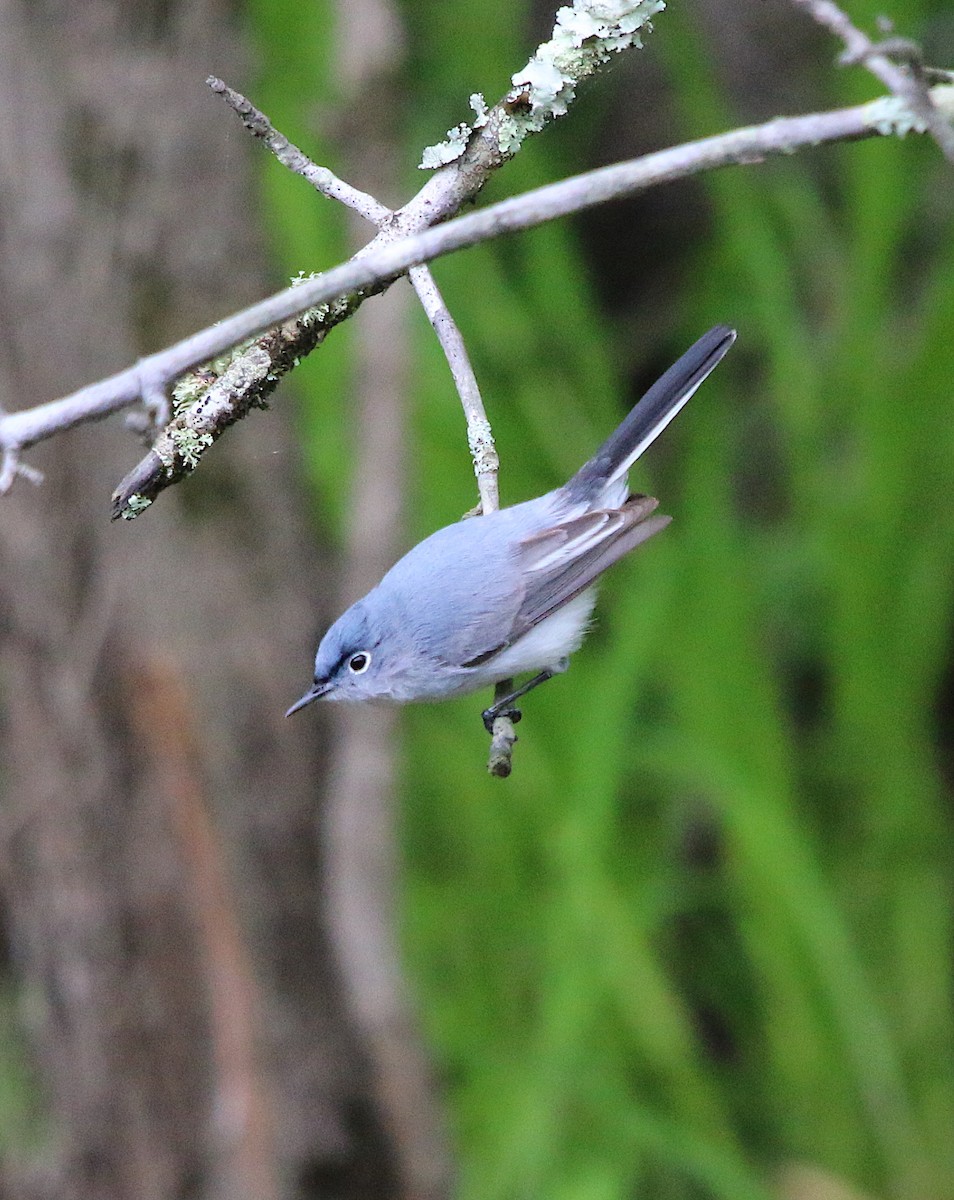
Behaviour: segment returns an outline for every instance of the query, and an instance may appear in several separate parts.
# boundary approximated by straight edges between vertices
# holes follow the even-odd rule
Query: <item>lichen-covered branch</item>
[[[487,417],[463,338],[428,267],[421,265],[410,269],[410,281],[433,327],[447,359],[466,419],[468,440],[476,477],[482,512],[494,511],[499,505],[497,479],[499,464],[491,426]],[[208,83],[239,115],[246,127],[268,147],[283,164],[307,180],[323,195],[340,201],[380,229],[386,228],[394,218],[393,211],[368,194],[352,187],[326,168],[318,165],[275,129],[267,117],[242,95],[211,76]]]
[[[184,375],[173,390],[172,418],[157,436],[148,454],[124,477],[112,495],[112,517],[131,519],[146,509],[163,489],[173,484],[194,470],[203,454],[231,424],[245,416],[253,407],[266,408],[267,398],[285,374],[326,336],[328,330],[351,314],[359,299],[357,293],[311,309],[266,333],[250,345],[241,343],[232,353],[210,363],[207,368]]]
[[[534,227],[552,220],[691,175],[723,166],[749,164],[774,155],[788,155],[801,148],[837,141],[925,132],[924,124],[900,99],[891,96],[842,110],[785,118],[707,138],[572,177],[410,235],[406,233],[435,211],[427,194],[433,179],[407,207],[396,213],[388,229],[345,264],[308,278],[141,363],[156,369],[165,355],[181,369],[205,361],[261,329],[271,327],[303,311],[331,304],[331,309],[315,314],[306,336],[292,337],[283,347],[291,361],[345,315],[349,315],[367,296],[382,290],[413,266],[485,240]],[[954,86],[944,83],[931,89],[932,104],[949,120],[954,119]],[[148,484],[157,493],[171,480],[155,465]],[[122,374],[113,380],[127,387],[129,381]],[[223,419],[213,440],[232,420]],[[274,382],[266,379],[262,386],[274,387]],[[4,426],[0,421],[0,447]]]
[[[529,134],[539,132],[550,120],[565,115],[579,85],[625,48],[642,48],[642,31],[651,29],[650,19],[665,8],[664,0],[573,0],[573,5],[558,8],[551,38],[539,46],[526,65],[511,76],[513,90],[491,113],[479,92],[469,98],[475,117],[472,123],[463,122],[448,132],[446,140],[425,149],[420,166],[423,170],[438,167],[462,158],[474,130],[493,125],[501,152],[510,158]]]
[[[890,38],[883,42],[874,42],[853,24],[845,12],[832,0],[792,0],[796,6],[805,10],[820,24],[842,40],[845,48],[840,61],[845,65],[862,64],[884,84],[915,116],[925,132],[932,137],[948,161],[954,164],[954,132],[950,120],[934,103],[923,72],[920,46],[906,39]]]
[[[640,32],[664,6],[661,0],[573,0],[573,6],[559,8],[551,40],[540,46],[527,66],[513,76],[514,89],[489,110],[481,97],[471,97],[477,116],[473,126],[461,125],[454,133],[453,144],[430,148],[427,165],[440,169],[410,203],[395,213],[312,162],[243,97],[212,76],[207,82],[240,116],[248,129],[263,141],[281,161],[324,194],[344,202],[377,226],[379,232],[362,256],[445,219],[479,191],[490,174],[515,154],[526,137],[566,111],[578,85],[620,50],[641,45]],[[214,422],[206,410],[196,422],[183,413],[113,493],[113,516],[134,517],[161,491],[195,469],[199,459],[229,425],[247,413],[287,369],[282,362],[297,360],[311,352],[322,338],[316,332],[332,327],[327,312],[310,314],[311,328],[303,329],[301,339],[283,339],[278,346],[268,334],[242,353],[255,353],[255,361],[245,365],[234,359],[231,367],[251,378],[255,398],[248,402],[234,387],[221,389]],[[486,481],[493,446],[482,405],[479,413],[468,411],[468,431],[479,479]],[[263,370],[260,352],[270,353],[275,348],[281,351],[283,361]],[[357,290],[348,295],[348,309],[355,309],[369,292]],[[231,396],[233,412],[225,412]]]
[[[413,266],[485,240],[526,229],[637,192],[722,166],[752,163],[827,143],[926,132],[925,122],[899,97],[889,96],[848,108],[774,120],[657,152],[542,187],[487,208],[414,232],[456,209],[486,176],[486,159],[502,154],[486,126],[475,132],[465,157],[455,163],[452,180],[439,171],[406,207],[395,214],[391,242],[380,236],[351,260],[274,295],[106,379],[56,401],[0,418],[0,453],[18,452],[57,432],[134,405],[142,394],[142,378],[172,380],[262,331],[286,322],[311,308],[341,300],[349,311]],[[337,319],[335,310],[285,344],[292,360]],[[954,119],[954,86],[944,82],[929,89],[933,108],[950,124]]]

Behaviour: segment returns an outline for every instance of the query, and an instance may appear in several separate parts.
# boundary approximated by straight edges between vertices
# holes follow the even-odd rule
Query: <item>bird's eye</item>
[[[367,652],[358,652],[350,657],[348,664],[349,670],[354,674],[362,674],[369,668],[371,661],[371,655]]]

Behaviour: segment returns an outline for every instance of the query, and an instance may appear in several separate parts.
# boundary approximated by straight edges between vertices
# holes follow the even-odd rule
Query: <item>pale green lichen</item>
[[[193,406],[205,393],[213,380],[210,376],[196,372],[192,372],[179,379],[172,391],[172,410],[174,416],[178,416]]]
[[[572,6],[558,9],[552,38],[539,47],[525,68],[512,76],[514,95],[523,101],[520,107],[512,106],[511,119],[500,135],[501,149],[510,154],[529,133],[539,131],[548,120],[564,115],[575,94],[577,84],[593,73],[614,54],[627,48],[643,46],[640,31],[650,26],[650,19],[665,8],[664,0],[575,0]]]
[[[189,470],[194,470],[205,450],[212,445],[214,440],[210,433],[198,433],[194,430],[187,428],[171,429],[169,436],[184,466]]]
[[[502,153],[508,156],[513,155],[519,148],[524,139],[530,131],[525,120],[509,114],[500,121],[497,131],[497,142]]]
[[[572,6],[563,6],[557,11],[552,38],[540,46],[525,67],[512,76],[513,90],[501,104],[497,133],[498,147],[508,156],[514,153],[528,134],[538,131],[550,120],[565,114],[579,82],[594,72],[614,54],[628,47],[642,47],[640,31],[651,27],[650,19],[665,8],[664,0],[573,0]],[[425,150],[420,165],[421,169],[432,169],[454,161],[462,155],[473,130],[486,124],[488,115],[482,95],[474,94],[469,101],[477,116],[473,126],[463,123],[448,131],[446,140]]]
[[[237,361],[243,359],[250,350],[254,351],[257,347],[257,342],[255,338],[250,338],[237,344],[210,363],[209,369],[217,375],[222,375]]]
[[[151,505],[154,502],[138,493],[133,493],[128,499],[121,513],[122,518],[126,520],[132,520]]]
[[[473,122],[473,128],[475,129],[483,127],[487,121],[489,110],[482,93],[477,92],[472,94],[469,98],[469,104],[472,110],[475,114],[475,118]]]
[[[332,312],[332,305],[324,303],[306,310],[295,318],[302,327],[307,328],[313,325],[323,323]],[[290,283],[291,287],[298,287],[318,277],[318,272],[306,272],[302,270],[295,276],[291,278]]]
[[[868,112],[867,123],[879,133],[885,136],[896,136],[903,137],[910,133],[926,133],[926,123],[913,112],[903,100],[896,96],[883,96],[873,101],[867,106]],[[954,86],[947,84],[941,84],[930,89],[930,97],[935,109],[950,122],[954,123]]]
[[[444,141],[425,148],[419,165],[419,169],[436,169],[460,158],[463,154],[472,131],[472,127],[466,123],[462,122],[453,128],[448,130]]]
[[[869,106],[869,117],[868,124],[882,135],[903,137],[912,132],[921,133],[925,132],[925,125],[916,115],[912,113],[903,100],[895,96],[884,96],[872,102]]]
[[[469,419],[468,428],[468,443],[474,467],[475,475],[479,476],[497,470],[499,466],[499,460],[496,449],[492,429],[486,418],[477,417]]]
[[[331,306],[327,303],[322,303],[299,314],[297,320],[302,327],[306,328],[318,324],[324,323],[331,312]]]
[[[247,339],[196,370],[181,377],[172,389],[172,406],[174,418],[181,416],[205,396],[209,388],[237,362],[242,362],[247,353],[255,346],[254,339]]]

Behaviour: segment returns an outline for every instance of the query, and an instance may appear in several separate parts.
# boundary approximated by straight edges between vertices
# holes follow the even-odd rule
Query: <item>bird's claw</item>
[[[513,724],[517,724],[522,718],[522,712],[516,708],[511,706],[507,706],[500,708],[493,706],[483,711],[481,715],[486,731],[492,735],[494,722],[499,717],[503,717],[509,719]]]

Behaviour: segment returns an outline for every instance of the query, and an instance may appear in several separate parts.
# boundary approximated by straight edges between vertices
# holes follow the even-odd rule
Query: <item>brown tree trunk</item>
[[[192,479],[130,525],[109,524],[109,489],[140,452],[119,421],[84,428],[29,453],[48,481],[38,490],[21,483],[0,504],[0,686],[3,690],[0,873],[14,976],[49,1119],[41,1154],[5,1164],[4,1194],[75,1200],[385,1198],[395,1194],[393,1156],[369,1082],[368,1058],[326,946],[314,830],[327,727],[281,718],[299,688],[330,586],[301,506],[286,405],[280,399],[271,413],[234,432]],[[64,393],[198,327],[267,290],[254,232],[247,143],[202,83],[208,71],[241,79],[240,45],[229,6],[215,0],[159,0],[133,5],[116,0],[0,0],[0,403],[13,410]]]

